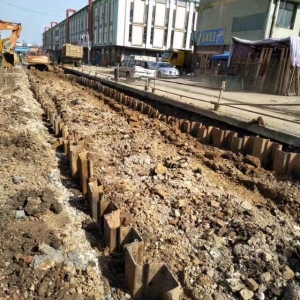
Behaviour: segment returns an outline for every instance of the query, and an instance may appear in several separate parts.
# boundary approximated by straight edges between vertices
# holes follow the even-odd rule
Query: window
[[[188,10],[186,13],[185,20],[185,28],[187,29],[188,27],[189,14]],[[187,39],[187,30],[186,31],[184,34],[183,48],[185,48]]]
[[[156,8],[157,7],[153,6],[152,15],[152,25],[154,25],[155,19]]]
[[[138,61],[137,59],[135,66],[141,66],[141,61]]]
[[[128,41],[131,42],[132,40],[132,24],[130,24],[129,27],[129,36]]]
[[[169,29],[165,28],[164,37],[164,46],[167,46],[167,42],[168,30]]]
[[[165,27],[168,27],[169,19],[170,8],[168,8],[166,9],[165,22]]]
[[[145,26],[143,30],[143,43],[146,43],[147,37],[147,26]]]
[[[145,10],[145,17],[144,15],[145,20],[145,24],[143,34],[143,43],[146,43],[147,36],[147,32],[148,16],[148,12],[149,6],[147,3]]]
[[[133,20],[133,14],[134,4],[132,1],[130,4],[130,21],[132,24]]]
[[[129,63],[129,67],[134,67],[136,62],[135,60],[131,60]]]
[[[297,9],[298,3],[287,2],[285,1],[281,1],[280,4],[277,20],[277,25],[282,28],[291,29],[293,29],[295,20],[295,17]]]
[[[99,13],[100,25],[102,25],[103,21],[103,17],[102,4],[99,8]]]
[[[175,27],[176,13],[176,9],[174,9],[173,12],[173,16],[172,27],[174,28]]]
[[[171,60],[175,60],[178,59],[178,53],[172,53]]]
[[[151,44],[153,44],[153,37],[154,33],[154,29],[152,26],[151,30],[150,43]]]
[[[113,22],[114,16],[114,1],[111,2],[110,15],[110,22]]]
[[[106,3],[105,6],[105,24],[107,24],[109,15],[109,10],[108,3]]]
[[[120,66],[124,67],[127,66],[128,62],[128,60],[123,60],[120,65]]]
[[[113,41],[113,27],[114,26],[110,25],[109,41],[111,44]]]

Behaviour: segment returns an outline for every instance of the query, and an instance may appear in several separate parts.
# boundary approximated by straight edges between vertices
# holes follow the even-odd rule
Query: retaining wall
[[[54,133],[58,138],[60,145],[63,146],[64,152],[69,164],[72,178],[79,180],[82,193],[87,197],[91,216],[94,221],[100,223],[103,232],[106,245],[110,252],[116,251],[120,251],[124,252],[125,267],[125,276],[131,295],[134,300],[179,300],[182,294],[182,290],[180,285],[167,266],[163,263],[144,263],[144,251],[145,247],[144,242],[141,236],[135,228],[121,226],[120,217],[120,211],[115,203],[104,199],[103,186],[100,180],[93,176],[93,165],[91,155],[85,150],[84,146],[85,142],[79,134],[73,131],[65,124],[55,108],[54,104],[46,100],[47,96],[41,92],[35,83],[33,77],[29,76],[30,81],[34,94],[44,110],[47,119],[51,125]],[[152,107],[145,105],[141,102],[131,101],[133,106],[149,113]],[[119,97],[115,90],[110,89],[105,91],[113,98]],[[100,89],[100,87],[97,82],[89,81],[89,86]],[[124,102],[126,97],[122,97]]]
[[[219,128],[210,126],[207,127],[201,123],[180,119],[170,116],[163,115],[155,108],[135,98],[127,96],[121,93],[116,90],[103,85],[99,82],[82,76],[78,77],[73,75],[66,75],[70,78],[74,79],[81,84],[95,89],[102,93],[106,96],[112,98],[121,104],[148,115],[149,117],[156,118],[169,124],[176,128],[182,132],[190,134],[198,139],[202,143],[216,147],[230,150],[235,153],[240,153],[244,155],[250,155],[259,159],[262,166],[266,168],[274,171],[278,174],[287,174],[300,179],[300,154],[287,152],[282,152],[282,145],[280,144],[258,136],[238,136],[237,132],[226,130],[220,130]],[[117,103],[109,103],[115,110],[120,110]],[[105,98],[104,101],[109,102]]]

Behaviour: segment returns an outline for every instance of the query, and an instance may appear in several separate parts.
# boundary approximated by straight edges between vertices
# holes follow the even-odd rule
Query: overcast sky
[[[88,4],[88,0],[0,0],[0,20],[8,21],[17,23],[21,23],[23,28],[19,42],[23,42],[23,41],[42,44],[42,34],[44,30],[44,27],[50,27],[51,21],[61,22],[65,17],[67,9],[74,9],[78,10]],[[9,37],[12,31],[2,31],[2,38]]]

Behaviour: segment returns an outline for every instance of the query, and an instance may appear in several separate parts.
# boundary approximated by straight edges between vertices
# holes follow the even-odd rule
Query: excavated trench
[[[298,219],[299,206],[297,196],[299,192],[299,183],[288,178],[280,177],[255,165],[251,161],[245,162],[242,156],[200,144],[195,138],[177,131],[169,125],[133,110],[98,92],[77,84],[72,77],[69,83],[63,75],[32,72],[31,76],[42,94],[47,96],[46,106],[54,108],[62,117],[63,122],[88,141],[85,147],[93,156],[94,174],[104,184],[104,197],[117,204],[121,212],[121,223],[138,229],[145,242],[146,254],[145,261],[151,263],[159,260],[165,262],[184,288],[186,299],[249,299],[254,296],[258,299],[271,299],[278,297],[285,299],[297,299],[298,288],[299,266],[297,235],[299,230]],[[113,274],[112,278],[119,278],[122,286],[123,273],[120,269],[108,273]],[[97,245],[100,237],[97,227],[91,231]],[[119,262],[120,257],[114,253],[109,256],[112,261]],[[105,252],[100,250],[100,257]]]

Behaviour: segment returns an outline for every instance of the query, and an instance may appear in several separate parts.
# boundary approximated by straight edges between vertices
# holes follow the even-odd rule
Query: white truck
[[[149,80],[155,79],[156,75],[156,71],[150,69],[150,64],[154,62],[156,62],[156,58],[153,57],[143,56],[132,55],[121,62],[114,70],[114,77],[116,81],[120,78],[126,78],[126,82],[131,82],[135,80]]]

